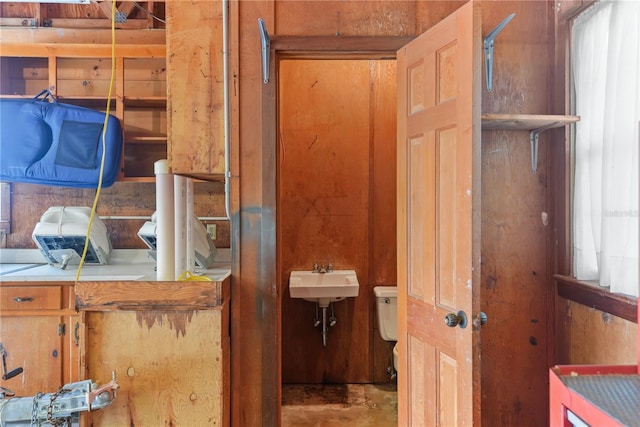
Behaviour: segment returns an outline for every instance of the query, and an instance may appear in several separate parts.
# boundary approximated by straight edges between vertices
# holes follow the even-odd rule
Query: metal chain
[[[51,395],[51,396],[47,410],[47,420],[51,425],[55,427],[63,425],[65,422],[70,426],[70,417],[54,419],[53,414],[54,405],[54,401],[61,395],[69,391],[62,388],[61,389]]]
[[[31,415],[31,426],[34,427],[40,427],[40,424],[38,418],[38,403],[39,399],[43,396],[43,393],[39,392],[37,392],[34,397],[33,400],[32,410]]]

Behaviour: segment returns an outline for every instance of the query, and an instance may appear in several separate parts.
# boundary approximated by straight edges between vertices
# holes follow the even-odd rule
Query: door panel
[[[477,318],[479,311],[479,169],[479,116],[474,96],[479,98],[480,58],[474,50],[480,49],[480,22],[477,7],[470,2],[398,51],[398,252],[399,368],[398,379],[399,425],[469,426],[479,417],[479,334]],[[448,327],[445,323],[445,315],[466,313],[467,325]]]
[[[22,367],[24,371],[17,376],[5,381],[0,381],[0,385],[11,390],[19,397],[31,396],[39,392],[47,393],[57,391],[63,384],[63,350],[63,338],[59,333],[59,326],[62,322],[62,318],[58,316],[1,316],[0,321],[0,339],[7,353],[6,358],[7,371]]]

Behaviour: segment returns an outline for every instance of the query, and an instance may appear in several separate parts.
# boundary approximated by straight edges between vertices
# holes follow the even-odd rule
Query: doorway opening
[[[396,59],[364,58],[302,58],[285,56],[277,61],[276,193],[277,229],[277,278],[279,289],[281,386],[302,387],[317,391],[319,398],[305,400],[310,405],[331,405],[333,389],[345,391],[348,384],[359,384],[358,390],[365,390],[364,385],[379,386],[381,392],[394,390],[395,381],[388,373],[392,344],[381,339],[376,324],[374,286],[396,284],[396,176],[395,171],[396,133]],[[320,324],[316,327],[314,302],[290,297],[287,283],[292,270],[312,270],[314,264],[332,264],[334,269],[354,269],[359,281],[359,296],[332,303],[333,326],[328,327],[325,347]],[[392,400],[393,419],[397,421],[397,405]]]

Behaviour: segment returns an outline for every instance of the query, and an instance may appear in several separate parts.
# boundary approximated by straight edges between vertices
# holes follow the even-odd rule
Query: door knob
[[[445,325],[452,328],[458,326],[461,328],[465,328],[467,325],[467,317],[465,311],[458,311],[458,313],[450,313],[445,316]]]
[[[481,311],[479,316],[480,320],[480,324],[481,326],[486,324],[488,320],[486,313]]]
[[[488,317],[485,312],[480,311],[478,315],[473,318],[473,326],[474,330],[479,330],[482,326],[486,324],[488,320]]]

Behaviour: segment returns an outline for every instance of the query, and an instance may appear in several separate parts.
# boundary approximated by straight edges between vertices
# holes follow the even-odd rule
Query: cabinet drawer
[[[36,286],[10,287],[0,287],[0,308],[5,309],[30,310],[49,309],[61,309],[62,302],[61,293],[61,287],[57,286],[44,286],[40,287]]]

